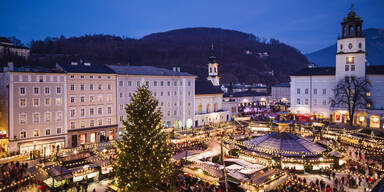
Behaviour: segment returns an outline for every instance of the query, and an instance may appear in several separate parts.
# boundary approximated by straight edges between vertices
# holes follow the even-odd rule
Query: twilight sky
[[[328,46],[336,42],[337,35],[340,30],[340,21],[347,15],[350,5],[354,2],[356,13],[364,19],[363,28],[384,28],[384,0],[254,0],[151,0],[139,0],[135,1],[127,0],[40,0],[36,1],[30,0],[0,0],[0,36],[15,36],[26,43],[32,40],[40,40],[48,36],[55,37],[62,35],[66,37],[88,34],[110,34],[127,37],[140,38],[151,33],[187,27],[218,27],[226,29],[232,29],[248,33],[252,33],[259,37],[274,38],[291,45],[297,48],[305,54]]]

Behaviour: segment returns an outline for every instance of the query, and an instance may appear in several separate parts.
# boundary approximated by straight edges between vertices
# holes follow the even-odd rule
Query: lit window
[[[97,102],[102,102],[102,97],[103,99],[102,95],[98,95],[97,100],[99,101]]]
[[[352,56],[347,56],[346,59],[346,63],[349,64],[354,64],[354,57]]]
[[[26,131],[21,131],[20,134],[20,138],[22,138],[22,139],[27,137],[27,135]]]
[[[56,105],[61,105],[62,103],[62,102],[61,98],[56,98]]]
[[[33,99],[33,106],[38,106],[39,104],[39,99]]]
[[[50,105],[50,98],[45,98],[45,105]]]
[[[366,92],[366,96],[371,96],[371,92]]]
[[[107,95],[107,102],[111,102],[112,100],[112,95]]]
[[[39,135],[39,130],[34,130],[33,132],[33,136],[36,137],[40,136]]]
[[[85,121],[81,121],[80,123],[80,127],[83,128],[85,128]]]
[[[21,98],[20,101],[20,107],[26,107],[26,99],[25,98]]]
[[[366,105],[367,108],[370,108],[371,106],[368,102]]]

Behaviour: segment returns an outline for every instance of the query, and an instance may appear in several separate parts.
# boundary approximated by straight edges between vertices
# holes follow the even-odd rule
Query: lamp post
[[[225,188],[225,192],[228,192],[227,181],[226,169],[225,164],[224,158],[223,143],[225,132],[225,131],[226,130],[222,129],[221,147],[221,156],[223,167],[224,184]]]

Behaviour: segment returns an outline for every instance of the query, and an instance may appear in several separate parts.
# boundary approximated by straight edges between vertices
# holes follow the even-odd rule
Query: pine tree
[[[160,188],[165,184],[169,184],[174,173],[174,167],[171,161],[172,156],[172,152],[168,142],[168,137],[167,133],[163,131],[162,120],[162,114],[158,105],[158,101],[152,96],[150,91],[145,86],[141,86],[131,99],[131,103],[126,106],[126,120],[122,120],[125,131],[120,141],[117,142],[117,154],[113,169],[120,189],[124,191],[149,191],[152,189]]]

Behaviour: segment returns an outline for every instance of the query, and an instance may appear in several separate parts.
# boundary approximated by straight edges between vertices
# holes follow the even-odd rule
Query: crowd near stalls
[[[18,181],[27,176],[28,163],[12,162],[8,163],[6,163],[1,165],[0,170],[0,189],[1,187],[1,186],[5,186],[17,181]]]

